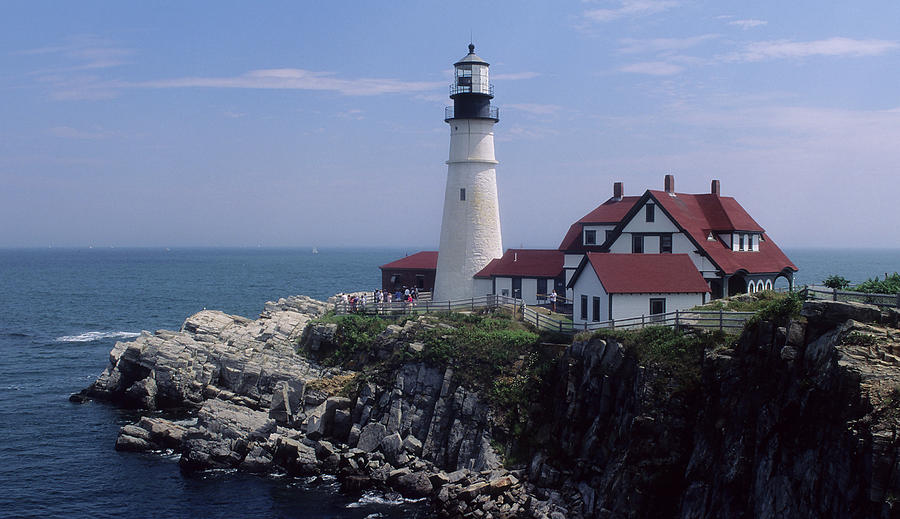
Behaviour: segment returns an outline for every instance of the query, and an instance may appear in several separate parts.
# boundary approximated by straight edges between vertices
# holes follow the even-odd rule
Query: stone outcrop
[[[482,394],[460,385],[452,370],[414,362],[400,363],[376,380],[345,386],[354,373],[319,366],[296,351],[301,337],[306,353],[335,347],[336,326],[322,322],[306,325],[329,305],[298,296],[268,303],[257,321],[206,310],[188,318],[179,332],[145,333],[132,342],[115,344],[107,369],[80,397],[104,398],[133,408],[177,410],[188,418],[175,421],[154,414],[122,428],[115,448],[133,451],[170,449],[180,453],[183,469],[231,468],[262,473],[275,471],[298,475],[337,474],[344,490],[391,489],[410,497],[428,497],[438,517],[523,518],[636,517],[898,517],[893,498],[900,494],[900,339],[896,311],[843,303],[807,302],[801,319],[779,325],[763,321],[746,332],[733,348],[706,351],[695,378],[687,379],[670,369],[640,362],[615,340],[591,339],[570,344],[548,379],[548,393],[535,396],[534,420],[525,432],[533,447],[519,466],[504,467],[492,445],[498,427]],[[421,319],[387,327],[371,348],[347,364],[360,367],[399,352],[417,350],[415,327],[436,326]]]
[[[810,302],[803,307],[803,318],[780,327],[765,321],[745,332],[733,349],[705,352],[698,385],[685,387],[654,365],[641,365],[618,344],[597,339],[571,345],[560,364],[554,399],[559,403],[551,420],[548,447],[535,455],[529,467],[529,480],[540,487],[533,492],[564,508],[566,517],[898,517],[893,496],[900,495],[900,443],[900,370],[895,311],[861,304]]]

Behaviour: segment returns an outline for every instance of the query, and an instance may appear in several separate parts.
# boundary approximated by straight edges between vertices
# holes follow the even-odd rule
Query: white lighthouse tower
[[[489,80],[489,64],[474,53],[474,44],[468,44],[469,53],[455,64],[454,82],[450,88],[450,97],[453,101],[453,107],[448,107],[445,114],[445,122],[449,123],[451,132],[447,177],[439,250],[433,299],[437,301],[471,298],[485,294],[476,294],[474,276],[493,259],[501,257],[502,249],[493,137],[493,125],[499,121],[497,108],[491,106],[493,88]]]

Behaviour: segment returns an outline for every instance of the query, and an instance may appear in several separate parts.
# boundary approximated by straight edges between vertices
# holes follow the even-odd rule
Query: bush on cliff
[[[870,293],[893,294],[900,294],[900,273],[895,272],[891,276],[886,275],[884,280],[880,280],[877,278],[871,278],[855,287],[855,291]]]

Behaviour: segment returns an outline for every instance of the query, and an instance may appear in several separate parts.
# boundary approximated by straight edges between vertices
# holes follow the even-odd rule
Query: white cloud
[[[664,76],[677,74],[683,71],[684,67],[670,63],[656,61],[658,62],[643,62],[627,65],[620,68],[619,70],[623,72],[660,76]]]
[[[444,83],[375,78],[343,79],[334,77],[333,73],[291,68],[254,70],[238,76],[226,77],[188,77],[131,83],[124,86],[148,88],[225,88],[312,90],[334,91],[346,95],[360,96],[427,91],[444,85]]]
[[[512,104],[504,104],[503,109],[510,109],[524,112],[536,115],[552,115],[558,113],[562,108],[561,106],[553,104],[521,103],[516,103]]]
[[[698,36],[683,38],[670,38],[638,39],[628,38],[619,40],[620,45],[619,52],[626,54],[649,53],[659,52],[660,53],[669,53],[687,49],[701,44],[707,41],[719,38],[718,34],[707,34]]]
[[[493,74],[490,79],[497,80],[503,80],[507,81],[514,80],[520,80],[531,79],[540,76],[540,73],[535,72],[526,71],[528,72],[511,73],[507,73]]]
[[[827,39],[802,42],[783,40],[762,41],[749,43],[742,51],[722,57],[722,61],[760,61],[772,59],[782,59],[801,58],[813,56],[834,56],[857,57],[880,55],[897,49],[900,45],[897,41],[889,40],[866,39],[862,40],[840,37],[834,37]]]
[[[595,22],[608,22],[627,17],[634,17],[650,15],[668,10],[679,5],[679,2],[674,0],[621,0],[619,7],[611,9],[594,9],[583,12],[587,20]]]
[[[49,129],[48,133],[53,136],[62,138],[86,140],[95,140],[104,139],[110,136],[107,132],[99,131],[91,131],[81,130],[67,126],[57,126]]]
[[[92,35],[83,35],[70,38],[66,44],[18,51],[12,54],[27,56],[37,56],[54,55],[63,57],[75,63],[75,65],[39,71],[39,75],[57,71],[92,70],[109,68],[119,66],[128,63],[127,57],[133,54],[132,50],[115,46],[111,41]]]
[[[765,25],[769,22],[763,20],[753,19],[743,19],[741,20],[736,20],[728,22],[729,25],[737,26],[743,29],[748,29]]]

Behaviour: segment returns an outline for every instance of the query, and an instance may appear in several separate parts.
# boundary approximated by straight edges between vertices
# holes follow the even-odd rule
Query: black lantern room
[[[454,65],[454,82],[450,87],[450,97],[454,102],[454,106],[446,108],[445,121],[453,119],[490,119],[496,122],[500,119],[497,107],[490,106],[493,96],[493,87],[489,80],[489,64],[474,53],[475,45],[470,43],[468,47],[469,53]]]

